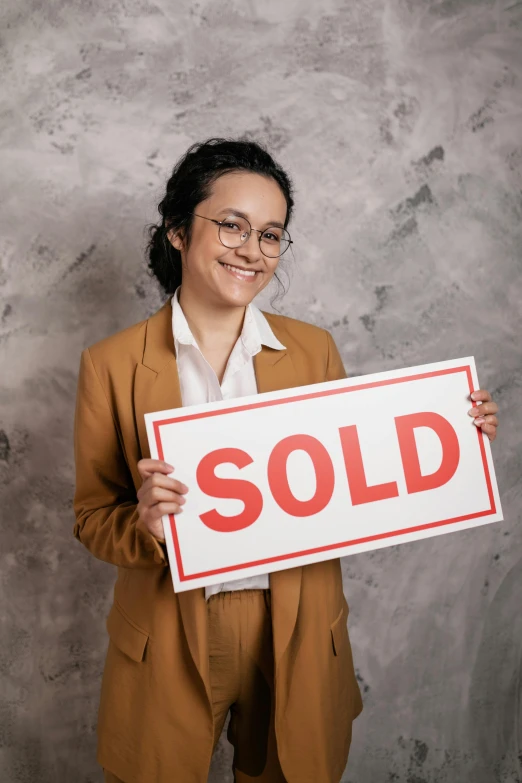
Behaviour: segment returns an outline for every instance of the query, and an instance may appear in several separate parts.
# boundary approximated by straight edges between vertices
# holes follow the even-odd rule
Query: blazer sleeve
[[[325,381],[337,380],[346,378],[347,377],[343,363],[339,352],[331,334],[326,330],[327,340],[327,363]]]
[[[97,558],[121,567],[141,568],[167,566],[166,550],[139,520],[135,487],[124,454],[111,408],[92,361],[88,347],[82,352],[78,381],[74,425],[74,449],[76,481],[73,505],[75,516],[74,535]]]

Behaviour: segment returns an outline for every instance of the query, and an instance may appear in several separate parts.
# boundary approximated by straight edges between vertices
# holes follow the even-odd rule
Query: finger
[[[161,502],[174,502],[181,505],[186,502],[186,498],[182,495],[165,488],[154,486],[143,492],[139,495],[139,499],[143,505],[147,508]]]
[[[182,494],[188,492],[188,487],[182,482],[158,472],[154,472],[146,481],[147,486],[161,486]]]
[[[485,422],[487,425],[491,425],[495,427],[496,429],[498,426],[498,420],[496,416],[492,415],[488,415],[486,416],[485,417]]]
[[[483,416],[487,414],[494,414],[498,412],[498,406],[495,402],[491,401],[492,402],[487,402],[472,408],[468,412],[469,415],[473,417],[479,416]]]
[[[484,424],[492,425],[496,427],[498,426],[498,420],[496,416],[490,415],[492,416],[487,416],[483,417],[483,416],[476,417],[472,422],[478,426],[482,426]]]
[[[487,402],[478,406],[478,410],[481,414],[479,415],[494,414],[498,412],[498,405],[493,401]]]
[[[497,429],[495,426],[484,423],[481,428],[483,432],[487,435],[490,441],[493,441],[495,438],[497,433]]]
[[[486,390],[480,389],[472,392],[470,396],[473,401],[478,401],[483,402],[490,401],[491,397],[490,393]]]
[[[138,471],[144,480],[155,472],[166,474],[172,473],[174,471],[174,467],[162,460],[158,460],[150,458],[144,458],[137,463]]]
[[[487,421],[486,418],[480,417],[474,419],[473,423],[484,432],[491,435],[494,429],[496,433],[497,425],[493,422]],[[490,417],[491,419],[495,419],[495,417]]]
[[[188,491],[188,487],[180,481],[171,478],[163,474],[155,472],[146,479],[137,491],[137,497],[141,500],[145,498],[152,488],[157,487],[182,495],[186,494]]]
[[[142,516],[148,524],[149,524],[161,519],[164,515],[179,514],[183,512],[183,508],[178,503],[166,502],[161,502],[149,508]]]
[[[468,411],[468,415],[474,418],[477,416],[482,417],[486,416],[492,413],[498,413],[498,405],[494,402],[486,402],[482,405],[480,405],[476,408],[472,408]]]

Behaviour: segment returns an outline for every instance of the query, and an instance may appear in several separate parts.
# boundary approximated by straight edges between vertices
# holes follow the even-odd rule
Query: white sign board
[[[474,424],[467,412],[473,403],[468,395],[479,387],[473,357],[392,371],[146,414],[145,418],[152,457],[164,460],[176,468],[172,475],[189,487],[182,513],[162,518],[175,591],[180,591],[288,568],[486,524],[503,519],[488,438]]]

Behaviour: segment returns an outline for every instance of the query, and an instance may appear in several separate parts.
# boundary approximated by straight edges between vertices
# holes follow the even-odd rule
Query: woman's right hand
[[[142,484],[137,493],[138,501],[137,507],[140,518],[152,535],[159,540],[164,542],[163,528],[161,519],[163,515],[180,513],[185,502],[183,495],[188,492],[188,487],[181,482],[167,476],[175,469],[163,460],[147,459],[141,459],[137,464],[138,470],[143,480]]]

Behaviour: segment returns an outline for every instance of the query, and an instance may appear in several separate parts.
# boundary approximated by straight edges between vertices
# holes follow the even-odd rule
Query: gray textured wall
[[[46,0],[5,0],[2,6],[0,169],[2,173],[0,260],[0,499],[1,519],[0,778],[7,783],[85,783],[102,779],[94,759],[96,708],[107,640],[104,625],[115,573],[93,558],[72,538],[72,425],[79,356],[85,346],[152,313],[163,301],[145,271],[143,225],[152,218],[170,167],[191,142],[212,135],[247,133],[266,142],[295,177],[298,204],[292,230],[296,251],[288,266],[292,284],[280,311],[331,328],[350,375],[475,354],[482,385],[491,389],[502,409],[503,428],[493,449],[506,522],[343,560],[354,652],[366,707],[357,723],[345,783],[488,783],[521,781],[521,451],[520,447],[522,186],[522,3],[511,0],[254,0],[223,3],[156,0]],[[229,748],[222,742],[212,765],[212,783],[231,781]]]

